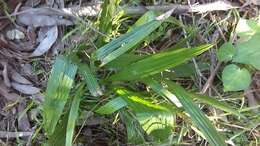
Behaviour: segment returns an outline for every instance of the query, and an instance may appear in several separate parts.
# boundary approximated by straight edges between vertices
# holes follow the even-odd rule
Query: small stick
[[[200,93],[202,94],[206,93],[207,90],[211,85],[215,77],[215,76],[219,69],[222,63],[223,62],[218,62],[218,63],[214,70],[211,74],[210,76],[203,87]]]
[[[34,133],[30,132],[12,132],[4,131],[0,131],[0,138],[12,138],[23,137],[27,137],[32,135]]]
[[[238,8],[238,7],[233,5],[230,3],[226,1],[218,1],[210,3],[204,4],[198,5],[200,4],[188,6],[190,5],[172,4],[166,5],[148,6],[124,7],[123,5],[122,10],[124,10],[126,15],[141,15],[146,12],[150,10],[164,12],[166,12],[172,9],[175,9],[173,13],[176,14],[183,14],[189,12],[202,13],[216,11],[226,11],[231,9]],[[49,9],[53,11],[60,12],[59,15],[63,15],[61,13],[68,16],[72,15],[77,16],[94,16],[98,15],[101,10],[101,5],[102,4],[99,3],[95,4],[83,7],[77,7],[79,6],[74,7],[59,9],[57,9],[45,7],[45,9]],[[9,15],[10,16],[15,16],[30,12],[33,10],[41,9],[39,8],[32,8],[30,9],[24,10],[19,12],[15,12]],[[2,16],[0,19],[4,19],[9,18],[6,16]]]

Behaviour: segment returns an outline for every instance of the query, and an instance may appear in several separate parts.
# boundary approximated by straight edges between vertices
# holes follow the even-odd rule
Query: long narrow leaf
[[[205,115],[202,112],[192,101],[190,97],[190,94],[185,91],[184,89],[173,83],[172,84],[171,86],[174,88],[173,95],[174,93],[179,100],[186,111],[190,116],[193,122],[202,132],[208,141],[212,146],[224,146],[226,145],[224,140],[223,138],[216,130],[212,125]],[[146,80],[146,83],[151,86],[153,90],[158,91],[152,87],[157,87],[158,82],[154,80]],[[155,83],[156,85],[156,86],[154,85]]]
[[[45,99],[43,105],[43,109],[44,127],[47,133],[47,135],[51,135],[55,129],[55,128],[64,108],[65,105],[69,95],[70,90],[72,86],[77,69],[75,65],[70,63],[67,59],[62,57],[58,57],[56,60],[54,65],[47,85],[47,89]]]
[[[221,102],[216,99],[212,97],[204,96],[206,95],[199,95],[191,93],[189,93],[190,97],[193,99],[197,99],[202,102],[210,105],[219,109],[223,110],[227,112],[229,112],[240,117],[243,117],[243,115],[242,115],[237,111],[229,106],[228,104]],[[176,84],[172,83],[174,82],[169,81],[165,81],[167,84],[169,91],[174,92],[175,88],[174,88]],[[182,88],[180,85],[179,88]]]
[[[66,132],[66,146],[72,146],[73,137],[75,125],[76,121],[78,117],[78,113],[80,102],[82,98],[82,96],[84,89],[83,91],[83,86],[80,86],[78,90],[77,89],[76,94],[72,102],[69,115],[68,120]]]
[[[145,58],[137,62],[130,65],[126,68],[120,72],[116,74],[111,77],[111,80],[132,80],[140,78],[144,78],[148,76],[153,75],[160,72],[183,63],[191,58],[204,52],[213,46],[211,45],[202,45],[202,46],[190,49],[186,48],[172,51],[159,53]]]

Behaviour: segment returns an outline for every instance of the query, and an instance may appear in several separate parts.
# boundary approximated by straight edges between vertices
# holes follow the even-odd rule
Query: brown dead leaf
[[[11,87],[10,81],[8,75],[7,62],[3,61],[1,63],[4,69],[3,69],[2,73],[5,85],[8,87]]]
[[[16,82],[22,84],[27,84],[31,85],[32,83],[25,78],[17,72],[14,70],[13,70],[11,74],[11,79]]]
[[[50,8],[34,8],[22,7],[21,10],[25,10],[24,13],[21,14],[17,16],[17,22],[24,25],[29,26],[39,27],[46,26],[65,25],[73,25],[73,23],[72,21],[68,19],[62,18],[62,16],[67,16],[63,14]]]
[[[250,86],[246,91],[245,89],[245,96],[247,97],[249,106],[252,107],[256,106],[260,104],[260,73],[259,71],[255,73],[253,77],[253,80]],[[257,112],[259,111],[259,109],[255,109],[252,111]]]
[[[31,131],[31,126],[28,119],[27,113],[24,112],[24,111],[26,108],[26,103],[23,101],[22,101],[19,103],[18,110],[19,115],[18,120],[18,126],[19,130],[26,131]]]
[[[41,56],[42,55],[50,49],[53,44],[54,44],[58,37],[58,27],[56,26],[54,26],[50,28],[46,34],[46,36],[41,42],[31,55],[31,57]]]
[[[11,93],[8,88],[8,87],[5,86],[3,82],[3,81],[0,80],[0,94],[5,98],[10,101],[17,101],[20,97],[20,96],[14,93]]]
[[[11,86],[16,90],[24,94],[31,95],[36,94],[40,92],[40,89],[33,86],[34,85],[19,84],[20,83],[11,82]]]

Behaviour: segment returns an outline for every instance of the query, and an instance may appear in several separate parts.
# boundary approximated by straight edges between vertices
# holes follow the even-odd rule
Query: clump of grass
[[[157,17],[153,13],[149,12],[142,17],[131,27],[124,33],[113,39],[103,36],[97,37],[94,41],[99,48],[86,54],[85,50],[79,49],[71,53],[65,54],[66,57],[58,57],[55,62],[49,80],[46,92],[46,97],[43,106],[44,129],[47,135],[49,145],[62,145],[71,146],[75,140],[73,140],[74,131],[78,118],[78,112],[89,110],[100,116],[105,116],[114,119],[113,125],[121,121],[124,125],[127,135],[127,143],[136,145],[141,144],[147,145],[152,144],[169,145],[187,143],[193,143],[189,141],[185,141],[191,132],[196,132],[196,137],[194,141],[202,143],[204,138],[210,145],[217,146],[222,146],[227,145],[226,141],[234,139],[234,135],[230,139],[230,134],[218,131],[226,123],[222,121],[216,121],[211,117],[211,113],[206,113],[200,102],[223,111],[227,115],[232,115],[232,118],[245,120],[246,118],[235,108],[212,97],[195,94],[174,82],[179,79],[171,75],[175,75],[174,70],[178,70],[177,66],[187,64],[192,58],[200,55],[214,46],[210,44],[204,44],[189,48],[181,47],[190,39],[185,38],[175,45],[156,53],[147,55],[140,55],[135,51],[148,38],[159,31],[162,25],[178,27],[185,27],[182,23],[172,17],[170,11]],[[122,18],[121,14],[116,13],[120,0],[114,0],[112,1],[107,0],[102,4],[103,10],[98,19],[99,22],[98,29],[107,36],[113,36],[113,27],[120,28]],[[180,118],[183,124],[180,129],[178,123]],[[152,40],[159,40],[161,35],[155,35],[156,37]],[[75,88],[75,93],[70,91],[71,88]],[[194,32],[192,32],[187,36],[192,37]],[[151,16],[147,20],[147,15]]]

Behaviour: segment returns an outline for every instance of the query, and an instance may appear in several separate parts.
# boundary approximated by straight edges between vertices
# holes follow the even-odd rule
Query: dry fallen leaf
[[[31,95],[36,94],[40,92],[40,89],[35,87],[32,85],[21,84],[13,82],[11,84],[14,89],[24,94],[26,94]]]
[[[11,75],[11,79],[16,82],[22,84],[27,84],[31,85],[32,83],[25,78],[17,72],[13,70]]]
[[[26,131],[31,131],[31,126],[28,119],[27,113],[22,113],[24,112],[26,108],[26,104],[25,101],[21,101],[19,104],[18,109],[19,115],[18,122],[18,126],[19,130]]]
[[[1,79],[0,82],[0,95],[1,95],[6,99],[10,101],[17,101],[18,100],[20,96],[14,93],[10,93],[8,87],[5,86],[4,83],[2,83]]]
[[[253,77],[253,80],[250,86],[246,91],[245,89],[245,96],[247,97],[249,106],[252,107],[256,106],[260,104],[260,89],[259,91],[260,87],[260,72],[256,72]],[[253,109],[253,111],[257,113],[260,110],[258,109]]]
[[[4,69],[3,69],[2,73],[5,85],[8,87],[11,87],[10,81],[8,75],[7,62],[1,62],[2,65]]]
[[[31,57],[41,56],[42,55],[50,49],[53,44],[54,44],[58,37],[58,27],[56,26],[54,26],[50,28],[46,34],[46,36],[41,42],[31,55]]]
[[[45,26],[64,25],[71,25],[75,24],[71,21],[67,19],[62,18],[63,14],[50,8],[33,8],[23,7],[20,9],[24,12],[23,13],[17,16],[17,22],[24,25],[29,26],[40,27]]]

